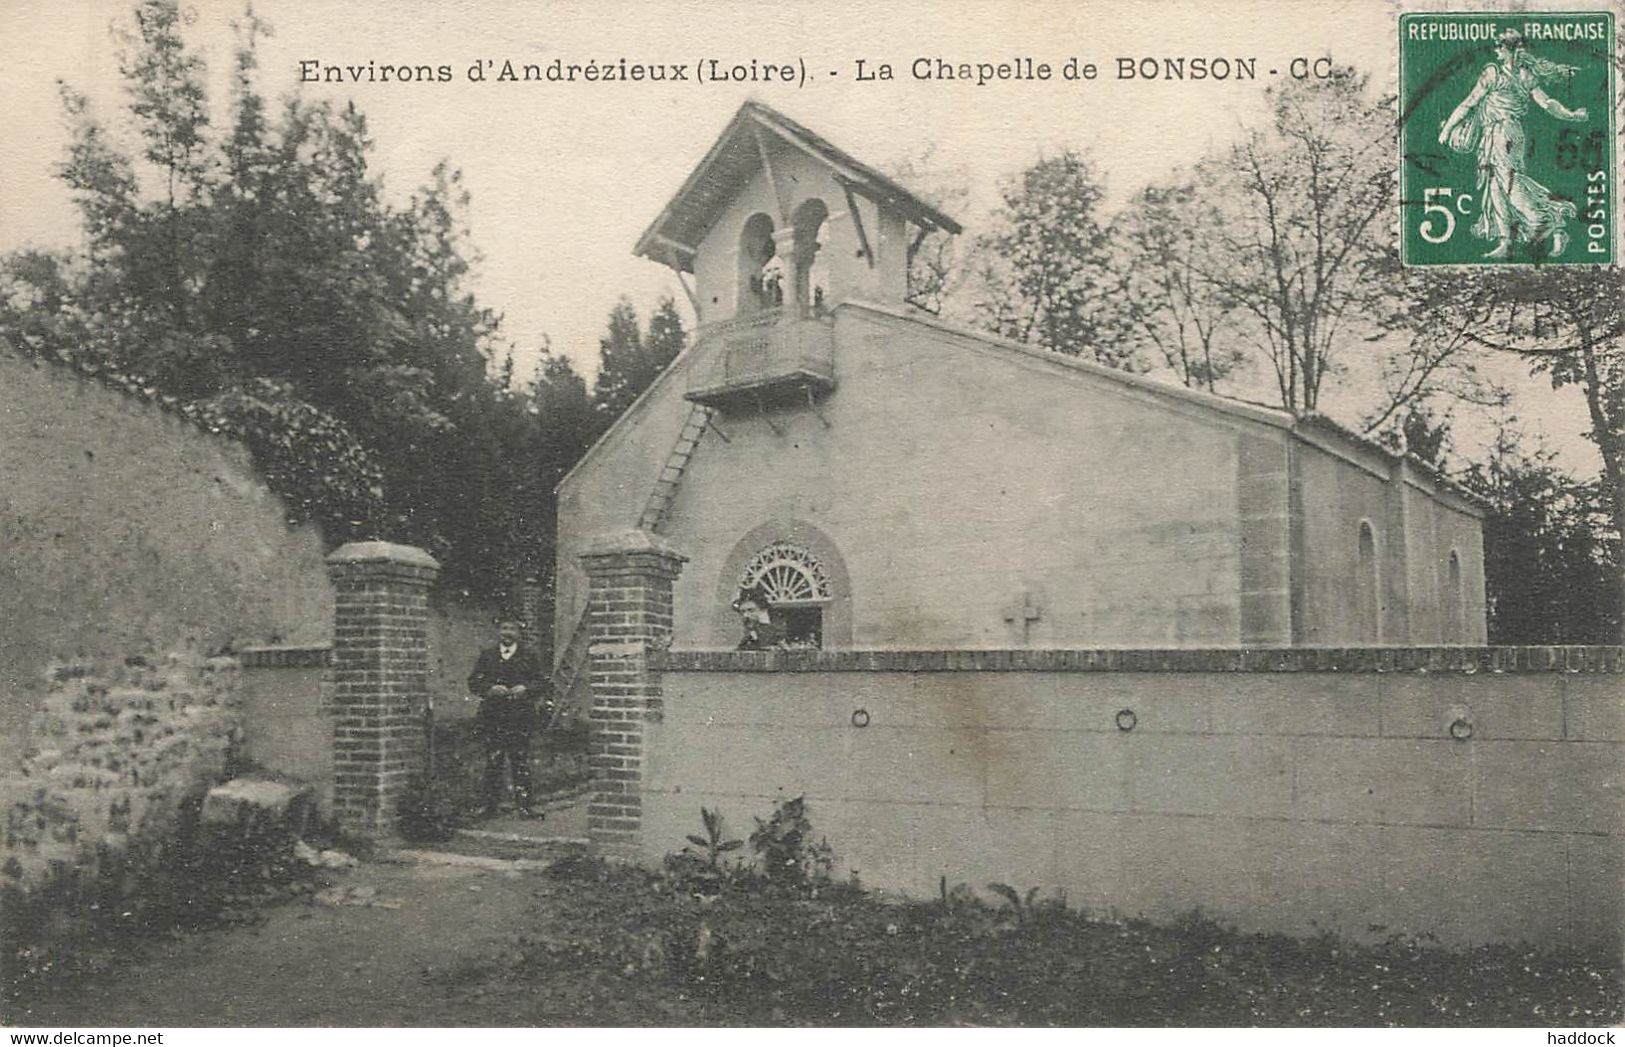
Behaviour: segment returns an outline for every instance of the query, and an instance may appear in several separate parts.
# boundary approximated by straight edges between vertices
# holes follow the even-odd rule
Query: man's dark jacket
[[[468,690],[481,700],[478,719],[490,728],[508,731],[529,732],[536,702],[545,698],[543,689],[547,686],[547,677],[536,654],[520,643],[511,657],[504,662],[497,646],[482,650],[468,679]],[[521,684],[526,687],[525,695],[489,697],[488,692],[493,685],[512,687]]]

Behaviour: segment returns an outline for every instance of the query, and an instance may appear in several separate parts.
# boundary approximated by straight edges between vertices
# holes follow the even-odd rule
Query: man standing
[[[477,720],[486,755],[484,790],[487,814],[497,813],[503,793],[503,763],[511,777],[517,809],[521,815],[532,817],[530,751],[535,715],[535,699],[544,685],[545,675],[535,653],[520,644],[520,624],[507,617],[498,623],[498,645],[482,650],[468,679],[469,692],[480,700]]]

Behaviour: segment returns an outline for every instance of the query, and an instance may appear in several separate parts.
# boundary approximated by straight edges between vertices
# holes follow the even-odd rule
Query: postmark
[[[1604,265],[1616,261],[1617,239],[1615,21],[1610,11],[1562,13],[1503,13],[1404,14],[1399,18],[1401,257],[1406,266],[1475,265]]]

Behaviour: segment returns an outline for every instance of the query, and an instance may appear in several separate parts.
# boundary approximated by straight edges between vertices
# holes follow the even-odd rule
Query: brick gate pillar
[[[519,586],[519,606],[523,627],[523,640],[528,647],[542,657],[544,664],[552,665],[551,653],[553,643],[551,614],[547,591],[541,579],[534,575],[525,575]]]
[[[336,591],[335,635],[332,654],[334,749],[334,812],[343,830],[381,837],[393,833],[400,801],[412,776],[421,770],[423,743],[422,707],[427,695],[427,645],[428,589],[440,570],[437,562],[420,548],[377,541],[346,543],[327,557],[328,570]]]
[[[663,539],[644,530],[603,535],[589,543],[581,558],[589,579],[590,675],[592,694],[590,768],[593,795],[589,805],[589,834],[594,844],[625,853],[635,852],[640,842],[645,722],[658,722],[662,715],[660,675],[649,667],[649,652],[669,645],[673,622],[673,584],[686,560]]]

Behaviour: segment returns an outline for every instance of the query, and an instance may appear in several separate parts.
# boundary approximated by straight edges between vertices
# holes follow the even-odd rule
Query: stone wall
[[[226,644],[327,642],[331,637],[334,604],[322,561],[322,542],[314,527],[289,528],[282,503],[266,489],[241,447],[153,406],[55,367],[0,351],[0,530],[0,619],[7,633],[0,650],[0,736],[18,735],[42,700],[45,668],[53,658],[120,659],[130,650],[166,649],[189,638],[203,650]]]
[[[496,611],[490,607],[472,604],[436,602],[431,598],[427,626],[428,661],[427,691],[434,701],[437,715],[454,718],[473,715],[474,703],[463,701],[467,695],[467,679],[474,666],[480,650],[496,643]]]
[[[333,749],[334,735],[330,646],[306,647],[255,647],[238,653],[242,668],[239,695],[243,758],[251,767],[311,785],[319,811],[324,818],[332,815],[334,772]]]
[[[1294,495],[1296,631],[1292,642],[1305,645],[1344,644],[1417,644],[1484,643],[1487,637],[1481,523],[1465,507],[1465,500],[1444,490],[1414,466],[1373,448],[1363,448],[1338,440],[1298,444],[1293,451],[1297,472]],[[1380,604],[1374,629],[1361,636],[1359,530],[1362,520],[1371,526],[1377,558],[1375,592]],[[1449,560],[1452,551],[1458,556],[1458,585],[1450,585]]]
[[[195,819],[206,789],[230,775],[239,758],[238,664],[231,658],[206,659],[190,652],[153,660],[136,656],[113,668],[70,664],[55,666],[32,733],[37,746],[0,772],[0,808],[4,821],[0,861],[0,985],[24,974],[47,972],[78,934],[93,926],[134,926],[146,920],[151,909],[174,901],[149,893],[173,873],[164,863],[174,860],[176,837]]]
[[[719,809],[735,827],[768,813],[774,800],[806,794],[814,823],[837,853],[839,874],[852,869],[869,885],[926,896],[946,881],[1064,889],[1073,903],[1094,911],[1168,919],[1196,908],[1242,928],[1369,937],[1430,934],[1449,944],[1520,940],[1619,952],[1625,893],[1625,653],[1617,648],[1391,648],[1340,650],[668,653],[650,655],[658,709],[643,722],[638,766],[641,852],[651,859],[680,848],[703,806]]]
[[[268,645],[245,648],[238,655],[243,668],[240,695],[244,758],[254,767],[311,784],[323,817],[333,814],[334,778],[334,697],[331,644],[314,645]],[[481,647],[493,642],[493,613],[484,607],[462,604],[431,605],[426,621],[426,685],[418,700],[433,700],[436,720],[444,726],[472,720],[478,704],[466,700],[466,680]],[[411,710],[416,717],[424,712],[420,703]]]

